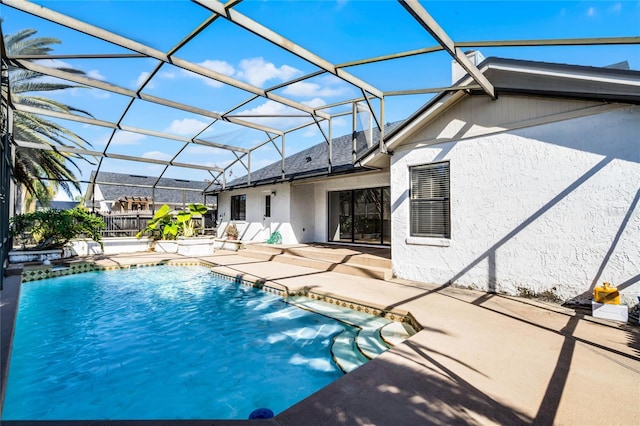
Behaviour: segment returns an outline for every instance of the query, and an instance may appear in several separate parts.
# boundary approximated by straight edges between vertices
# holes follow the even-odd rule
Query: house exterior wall
[[[519,295],[548,293],[564,300],[575,298],[590,299],[594,287],[605,281],[619,287],[626,304],[636,304],[640,289],[638,272],[640,268],[640,189],[640,107],[632,106],[581,116],[578,112],[589,106],[582,102],[557,101],[554,115],[539,119],[547,110],[539,109],[539,115],[522,119],[522,110],[510,119],[505,115],[507,110],[517,111],[520,104],[509,97],[501,109],[501,97],[493,103],[494,117],[462,103],[448,111],[437,126],[431,126],[415,133],[405,146],[396,148],[391,160],[392,244],[393,269],[396,277],[438,284],[452,283],[477,289]],[[439,161],[450,161],[450,181],[451,239],[416,238],[409,235],[409,167]],[[443,129],[458,127],[458,131],[448,133],[443,143],[437,140]],[[530,107],[530,101],[524,99],[520,109]],[[522,124],[522,120],[531,120],[529,126]],[[545,99],[544,104],[552,105],[553,101]],[[477,136],[466,134],[473,130]]]
[[[273,232],[278,231],[281,235],[285,244],[292,244],[298,242],[291,228],[290,205],[291,192],[289,183],[270,185],[224,192],[218,194],[218,221],[217,236],[222,239],[227,226],[232,221],[239,229],[239,239],[245,242],[265,242]],[[246,221],[231,220],[231,196],[246,194]],[[264,217],[264,194],[271,194],[271,217],[268,219]]]
[[[315,184],[306,184],[300,185],[296,184],[291,186],[291,227],[297,243],[306,243],[323,241],[316,238],[316,216],[327,216],[317,205],[316,196],[314,189]]]
[[[111,212],[112,205],[111,202],[107,201],[104,196],[101,190],[99,185],[95,185],[94,188],[94,194],[93,196],[95,201],[99,206],[99,208],[100,212],[104,212],[106,213]]]
[[[299,222],[294,222],[294,228],[298,235],[303,235],[303,239],[298,242],[328,242],[328,193],[332,191],[389,186],[389,171],[383,171],[379,172],[363,172],[345,176],[321,179],[312,182],[298,183],[292,186],[292,193],[297,196],[291,198],[297,201],[292,207],[292,217]],[[313,193],[313,200],[309,199]],[[302,228],[306,229],[302,233]]]
[[[246,194],[246,221],[233,221],[238,228],[241,240],[245,242],[265,242],[268,238],[268,233],[264,231],[266,223],[263,217],[263,194],[275,192],[271,199],[271,232],[279,231],[285,244],[291,244],[317,242],[327,242],[327,204],[328,192],[349,189],[389,186],[389,172],[365,172],[352,175],[328,178],[322,178],[312,181],[289,183],[234,190],[220,193],[218,197],[218,237],[223,238],[226,227],[230,222],[230,196]]]

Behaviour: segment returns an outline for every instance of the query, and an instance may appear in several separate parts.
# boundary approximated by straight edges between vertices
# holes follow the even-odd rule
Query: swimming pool
[[[156,267],[93,272],[31,282],[23,284],[16,326],[2,420],[213,419],[246,419],[254,409],[266,407],[276,414],[344,375],[332,359],[331,347],[335,337],[354,332],[349,324],[289,305],[278,296],[212,276],[205,267],[160,266]]]

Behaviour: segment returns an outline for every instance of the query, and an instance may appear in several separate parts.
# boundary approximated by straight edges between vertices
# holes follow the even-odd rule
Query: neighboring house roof
[[[79,201],[50,201],[46,207],[45,208],[53,209],[58,210],[69,210],[74,208],[81,204],[81,202]],[[39,201],[38,200],[37,205],[38,208],[42,208]]]
[[[187,180],[167,178],[161,178],[156,186],[155,193],[152,188],[157,179],[156,177],[107,172],[100,171],[95,179],[95,183],[99,186],[105,200],[112,201],[127,197],[142,197],[151,200],[153,195],[155,203],[178,204],[185,203],[201,203],[203,199],[203,191],[209,186],[209,182]],[[85,200],[90,204],[93,194],[93,187],[89,184]],[[91,179],[94,180],[95,172],[91,172]]]
[[[504,95],[528,95],[579,100],[640,104],[640,71],[629,70],[624,62],[607,67],[595,67],[489,57],[477,66],[493,85],[497,96]],[[437,95],[398,126],[384,135],[388,150],[392,150],[399,144],[418,126],[428,117],[436,116],[467,95],[487,95],[479,89],[446,91]],[[388,156],[382,156],[372,148],[360,158],[363,166],[382,167],[388,164]],[[474,80],[467,75],[452,85],[459,86],[475,84]]]
[[[327,142],[322,142],[285,158],[285,178],[282,180],[282,161],[277,161],[265,167],[251,172],[250,179],[250,184],[248,184],[246,175],[226,183],[226,190],[251,186],[256,186],[320,176],[329,176],[364,170],[353,165],[353,133],[332,139],[332,170],[329,174],[329,146]],[[368,150],[370,145],[374,148],[378,146],[380,133],[378,129],[373,128],[371,140],[368,144],[363,131],[356,132],[356,154],[358,155]],[[401,121],[387,124],[385,126],[385,134],[393,130]]]

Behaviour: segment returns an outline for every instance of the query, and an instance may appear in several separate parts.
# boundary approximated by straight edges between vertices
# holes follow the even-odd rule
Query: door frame
[[[351,244],[378,245],[390,245],[390,241],[385,244],[385,225],[384,216],[386,212],[386,204],[385,189],[390,189],[390,186],[384,186],[363,188],[345,189],[341,190],[327,191],[327,241],[329,242]],[[376,190],[380,191],[381,203],[382,210],[380,214],[380,239],[376,242],[369,242],[355,241],[355,192],[364,190]],[[347,192],[350,193],[350,211],[349,213],[351,218],[350,241],[338,240],[332,239],[331,217],[332,215],[331,194]],[[390,215],[390,201],[389,204],[389,213]],[[389,228],[391,225],[391,221],[389,221]],[[388,191],[389,195],[390,197],[390,191]]]

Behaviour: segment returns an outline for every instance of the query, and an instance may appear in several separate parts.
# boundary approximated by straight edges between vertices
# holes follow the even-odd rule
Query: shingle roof
[[[285,180],[293,180],[312,176],[338,174],[356,171],[360,169],[352,164],[353,134],[348,134],[332,139],[332,172],[328,173],[329,159],[329,148],[328,143],[322,142],[285,158]],[[251,185],[263,185],[282,180],[281,161],[277,161],[269,165],[251,172]],[[356,133],[356,156],[358,157],[370,148],[366,140],[365,133],[361,131]],[[247,175],[227,182],[227,190],[239,187],[247,186]],[[380,132],[375,127],[372,132],[372,141],[370,145],[377,146]],[[389,132],[402,123],[402,121],[387,123],[385,127],[385,134]]]
[[[105,200],[116,200],[122,197],[146,197],[151,199],[152,195],[152,186],[158,178],[138,175],[116,173],[100,171],[95,181],[99,186]],[[210,184],[208,182],[166,178],[161,178],[159,181],[155,190],[155,203],[180,204],[184,202],[189,203],[200,203],[204,200],[202,191]],[[89,185],[87,193],[87,200],[91,199],[91,185]],[[150,187],[128,186],[128,185],[147,185]],[[95,170],[91,175],[92,180],[94,178]],[[196,189],[201,191],[193,191],[188,189]],[[168,187],[177,189],[164,189]],[[101,185],[100,183],[110,183]]]

